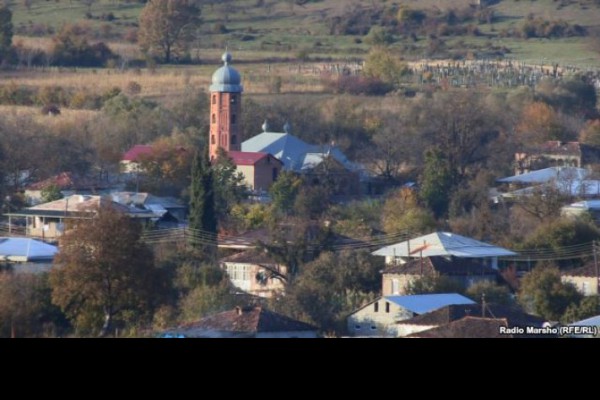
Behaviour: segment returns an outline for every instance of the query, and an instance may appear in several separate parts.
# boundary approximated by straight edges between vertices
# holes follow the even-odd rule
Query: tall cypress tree
[[[216,246],[205,243],[209,240],[216,240],[217,226],[217,220],[215,208],[214,181],[212,167],[205,153],[198,151],[195,156],[192,167],[191,175],[190,198],[190,209],[189,226],[196,239],[200,234],[204,246],[198,246],[198,240],[191,241],[198,247],[203,247],[209,254],[213,254]]]

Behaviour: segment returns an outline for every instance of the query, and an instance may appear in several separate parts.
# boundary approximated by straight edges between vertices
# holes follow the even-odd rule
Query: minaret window
[[[237,137],[236,135],[232,135],[231,138],[231,145],[236,145],[237,143]]]
[[[236,124],[236,121],[237,119],[235,114],[234,113],[231,117],[231,124],[234,125]]]
[[[211,144],[214,145],[216,144],[216,140],[215,135],[212,135],[211,138]]]
[[[230,100],[232,104],[235,104],[237,102],[237,98],[236,95],[231,95],[231,100]]]
[[[216,115],[214,114],[212,114],[212,122],[213,124],[216,123]]]
[[[218,96],[214,95],[212,97],[212,103],[213,105],[217,104],[217,97]]]

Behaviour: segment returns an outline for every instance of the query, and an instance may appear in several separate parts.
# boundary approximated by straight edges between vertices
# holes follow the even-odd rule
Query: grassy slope
[[[441,9],[466,7],[472,0],[402,0],[398,1],[364,0],[325,0],[291,8],[288,2],[276,3],[266,1],[272,6],[259,8],[255,6],[257,0],[237,0],[232,2],[232,7],[225,22],[223,5],[207,6],[203,9],[204,22],[203,34],[199,41],[200,47],[207,50],[211,58],[226,46],[241,51],[260,52],[256,56],[263,58],[276,56],[285,57],[293,56],[301,49],[310,49],[311,54],[341,58],[363,53],[368,49],[366,45],[354,43],[354,36],[329,36],[326,22],[328,18],[340,14],[352,4],[360,4],[365,6],[398,4],[414,8],[428,8],[433,7]],[[546,59],[566,64],[591,65],[600,65],[600,55],[589,49],[585,38],[551,40],[530,39],[530,40],[466,37],[449,39],[450,43],[463,39],[468,44],[484,45],[492,42],[512,49],[514,58],[531,61]],[[493,6],[501,19],[491,31],[489,26],[483,25],[479,28],[485,33],[493,35],[504,28],[518,26],[529,13],[549,19],[561,19],[589,27],[600,27],[600,9],[596,6],[584,7],[577,3],[561,8],[555,0],[520,1],[504,0]],[[88,8],[78,1],[63,0],[59,3],[42,0],[34,0],[32,9],[28,12],[19,1],[12,1],[15,24],[42,23],[57,27],[66,22],[83,20]],[[118,18],[112,24],[114,31],[128,29],[127,24],[135,22],[142,7],[135,3],[127,4],[106,0],[99,0],[90,9],[95,16],[111,12]],[[230,32],[226,34],[213,34],[214,25],[224,22]],[[99,25],[108,23],[95,20],[88,23]],[[242,40],[243,36],[254,38],[253,40]]]

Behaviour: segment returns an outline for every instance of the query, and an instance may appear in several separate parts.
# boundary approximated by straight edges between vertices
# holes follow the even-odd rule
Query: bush
[[[127,94],[132,95],[136,95],[141,93],[142,89],[142,87],[138,82],[134,81],[130,81],[127,85],[125,90]]]
[[[385,95],[393,90],[393,86],[382,81],[376,78],[371,78],[360,76],[341,76],[336,79],[328,79],[324,82],[328,88],[335,93],[339,94],[346,93],[344,94],[362,95]]]

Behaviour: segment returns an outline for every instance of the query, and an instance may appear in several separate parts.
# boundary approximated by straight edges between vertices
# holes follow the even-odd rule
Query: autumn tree
[[[399,85],[401,78],[409,73],[408,69],[397,56],[393,55],[390,49],[385,47],[374,47],[369,53],[365,62],[364,70],[365,76],[378,79],[383,82],[391,84],[395,86]]]
[[[60,189],[57,185],[53,184],[44,188],[41,192],[41,196],[42,202],[46,203],[61,199],[63,198],[63,196]]]
[[[58,305],[72,322],[80,333],[90,334],[97,333],[102,337],[112,333],[116,322],[133,324],[146,321],[151,317],[153,310],[161,298],[161,289],[163,282],[160,278],[159,271],[155,268],[151,251],[140,239],[141,226],[130,219],[127,215],[117,211],[107,204],[97,209],[95,218],[78,220],[69,228],[61,239],[61,249],[55,260],[55,267],[51,273],[52,299],[54,304]]]
[[[280,174],[276,182],[271,187],[269,191],[273,201],[272,203],[274,210],[275,210],[284,214],[288,214],[292,212],[295,201],[302,185],[302,180],[295,174],[287,171]]]
[[[200,25],[200,10],[197,6],[195,1],[187,0],[150,0],[142,11],[140,17],[139,42],[143,52],[152,56],[161,56],[165,63],[170,63],[174,56],[177,57],[183,54],[195,30]]]
[[[579,141],[588,145],[596,147],[600,147],[600,119],[595,119],[597,120],[589,121],[581,132],[579,136]]]
[[[556,321],[560,319],[571,304],[578,304],[582,297],[577,291],[574,285],[562,282],[559,269],[553,266],[543,265],[535,268],[524,277],[521,282],[521,286],[518,295],[518,301],[524,307],[526,311],[539,315],[546,319]]]
[[[523,109],[520,121],[517,127],[519,137],[523,143],[531,145],[540,144],[549,140],[568,140],[570,138],[561,123],[557,113],[552,107],[545,103],[541,102],[534,102]]]
[[[436,225],[435,219],[430,211],[419,205],[418,201],[418,197],[415,191],[404,188],[396,191],[389,195],[385,202],[382,214],[382,219],[384,230],[389,233],[393,233],[407,231],[411,234],[426,234],[435,229]]]

